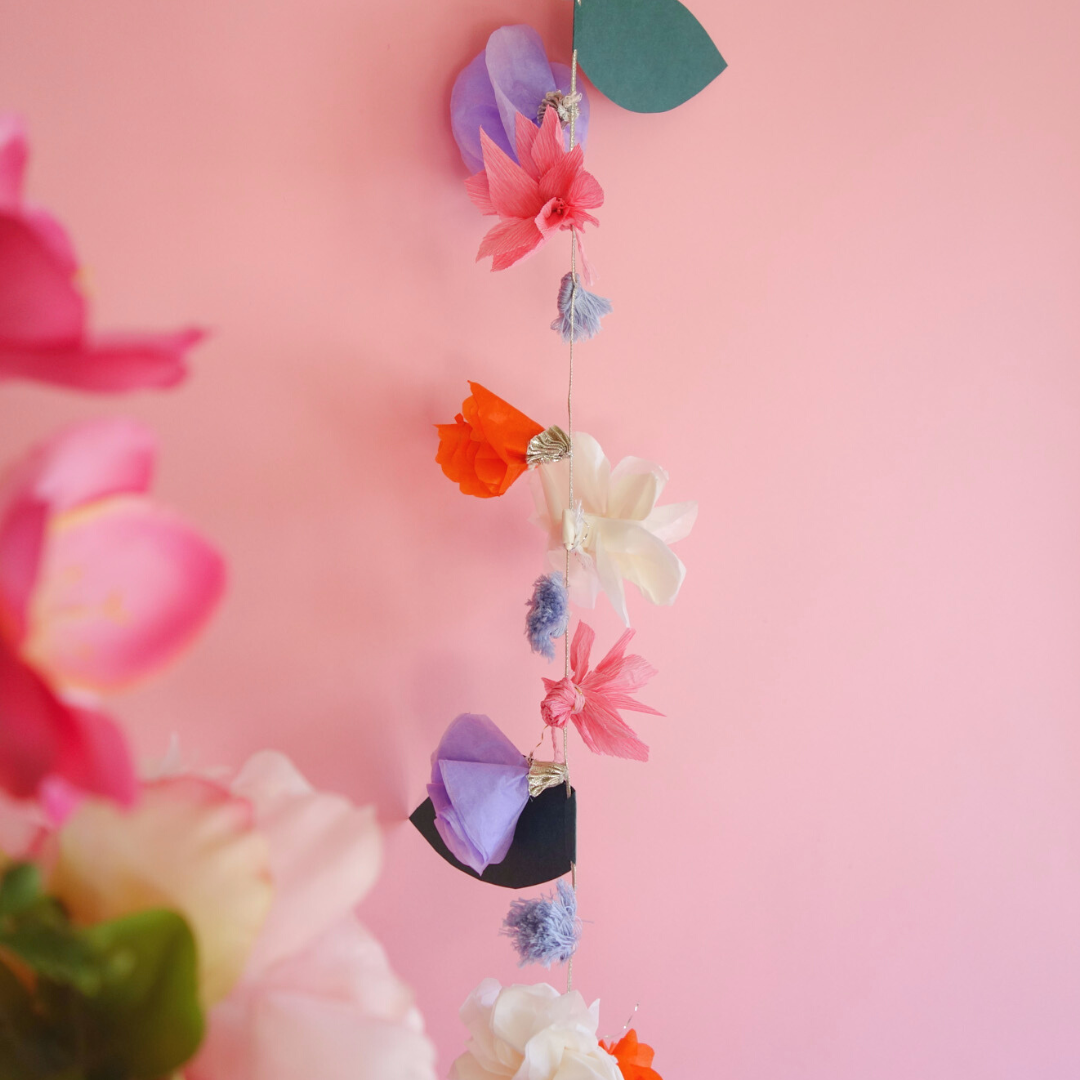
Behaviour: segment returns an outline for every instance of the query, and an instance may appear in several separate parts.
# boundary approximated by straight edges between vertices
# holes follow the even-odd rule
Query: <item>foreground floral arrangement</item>
[[[218,551],[180,518],[148,497],[157,452],[154,434],[138,423],[117,419],[78,423],[30,452],[0,479],[0,1048],[0,1076],[14,1080],[262,1080],[434,1080],[434,1053],[410,994],[353,912],[378,876],[381,842],[373,811],[314,789],[286,757],[265,750],[238,771],[138,778],[122,724],[104,710],[107,695],[157,671],[188,646],[214,612],[225,587],[225,564]],[[21,122],[0,116],[0,378],[15,376],[95,391],[171,386],[185,377],[185,354],[202,333],[90,336],[70,242],[57,220],[21,201],[27,143]]]

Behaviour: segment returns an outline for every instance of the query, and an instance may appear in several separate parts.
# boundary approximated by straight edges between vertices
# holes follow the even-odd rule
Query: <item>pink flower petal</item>
[[[43,679],[0,641],[0,786],[18,798],[35,798],[50,779],[60,779],[73,789],[110,798],[126,804],[132,802],[135,786],[133,767],[123,736],[111,720],[97,712],[68,705],[55,696]]]
[[[31,224],[12,212],[0,210],[0,343],[4,348],[72,346],[79,341],[85,319],[85,303],[72,282],[69,269],[57,256],[55,251]]]
[[[580,145],[576,146],[570,154],[566,154],[561,125],[556,110],[551,108],[545,110],[543,120],[531,146],[531,156],[538,175],[542,177],[565,161],[573,162],[567,177],[572,177],[581,167],[583,157]],[[556,193],[565,194],[565,189],[561,189]],[[549,192],[548,197],[557,192]]]
[[[46,503],[32,498],[20,498],[5,511],[0,511],[0,637],[5,637],[14,645],[21,643],[26,632],[27,612],[36,581],[45,539],[49,508]]]
[[[307,951],[276,966],[259,982],[242,984],[233,995],[210,1013],[207,1037],[196,1059],[184,1069],[189,1080],[435,1080],[435,1053],[408,992],[388,966],[383,950],[357,922],[350,920],[329,931]]]
[[[92,392],[117,392],[141,389],[166,389],[181,383],[187,376],[186,353],[205,337],[203,330],[189,328],[180,331],[158,334],[109,334],[87,342],[78,342],[66,347],[32,348],[0,344],[0,378],[22,378]]]
[[[471,201],[485,216],[498,214],[491,200],[490,189],[486,172],[482,171],[466,179],[465,186]]]
[[[515,118],[515,140],[518,160],[522,168],[534,179],[539,180],[541,173],[532,157],[533,146],[539,133],[539,127],[521,113],[516,113]]]
[[[373,807],[356,808],[344,797],[315,791],[285,755],[264,751],[250,758],[231,785],[232,792],[248,799],[254,807],[256,823],[269,842],[275,898],[269,917],[247,966],[245,978],[257,978],[260,972],[285,956],[295,953],[324,931],[347,916],[377,880],[381,855],[381,842]]]
[[[24,173],[28,155],[28,149],[25,129],[21,119],[11,114],[2,114],[0,118],[0,209],[17,206],[20,199]]]
[[[59,833],[57,861],[50,886],[79,923],[88,924],[163,905],[179,911],[190,923],[199,949],[201,998],[207,1007],[222,999],[237,980],[272,900],[266,840],[254,829],[250,804],[210,782],[186,778],[145,785],[138,807],[126,814],[101,802],[87,802],[80,806]]]
[[[104,690],[126,685],[167,663],[187,644],[211,614],[223,591],[225,575],[222,557],[182,521],[142,499],[119,497],[54,517],[31,611],[31,625],[23,653],[62,684]]]
[[[571,644],[570,661],[574,680],[580,684],[585,677],[588,671],[589,660],[592,647],[595,640],[595,633],[592,628],[583,622],[579,622],[578,626]]]
[[[513,219],[504,221],[492,227],[482,240],[477,259],[490,254],[498,256],[517,252],[515,262],[539,246],[545,238],[532,220]]]
[[[527,173],[496,145],[485,133],[481,131],[481,141],[492,203],[499,215],[505,218],[533,218],[545,200],[540,198],[537,181]]]

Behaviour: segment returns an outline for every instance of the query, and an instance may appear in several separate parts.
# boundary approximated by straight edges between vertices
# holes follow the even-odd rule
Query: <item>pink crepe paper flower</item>
[[[600,224],[588,211],[602,206],[604,194],[594,177],[583,169],[583,152],[580,144],[568,152],[565,148],[560,124],[554,108],[546,111],[540,129],[521,114],[516,115],[516,144],[520,165],[507,155],[482,129],[480,134],[485,170],[465,180],[471,201],[486,215],[498,215],[502,220],[484,236],[476,260],[493,255],[492,270],[503,270],[534,252],[558,230],[574,229],[580,255],[582,276],[587,285],[592,279],[581,241],[581,231],[587,223]]]
[[[146,499],[157,451],[151,431],[126,420],[101,420],[78,425],[33,452],[0,483],[0,638],[57,690],[98,693],[126,686],[168,663],[190,641],[214,609],[224,589],[224,565],[220,555],[182,520]]]
[[[194,327],[167,333],[89,335],[87,326],[87,302],[76,286],[78,264],[70,241],[62,225],[47,212],[24,203],[21,194],[28,151],[25,131],[19,119],[0,114],[0,378],[22,378],[89,391],[106,392],[175,385],[185,377],[185,355],[204,335]]]
[[[541,715],[548,726],[560,728],[572,719],[589,749],[597,753],[643,761],[648,761],[648,748],[621,718],[618,710],[622,709],[660,716],[664,714],[637,701],[631,694],[643,687],[656,673],[656,669],[638,655],[625,656],[625,650],[634,634],[632,629],[626,630],[605,657],[590,672],[589,659],[596,633],[586,624],[580,621],[570,647],[572,677],[559,680],[543,679],[547,693],[541,705]]]

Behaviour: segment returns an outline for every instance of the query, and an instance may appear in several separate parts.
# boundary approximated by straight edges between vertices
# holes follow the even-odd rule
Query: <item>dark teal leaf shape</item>
[[[680,0],[571,0],[575,3],[574,44],[580,64],[595,87],[617,104],[631,111],[646,113],[661,112],[675,108],[697,94],[728,66],[702,25]]]

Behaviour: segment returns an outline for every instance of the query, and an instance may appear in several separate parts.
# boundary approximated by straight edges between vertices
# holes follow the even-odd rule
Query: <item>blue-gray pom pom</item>
[[[535,583],[532,597],[528,602],[529,610],[526,619],[526,632],[532,650],[545,656],[550,662],[555,656],[554,640],[566,632],[568,612],[568,600],[567,591],[561,574],[553,573],[540,577]]]
[[[588,292],[576,282],[572,273],[568,273],[562,277],[557,303],[560,315],[551,323],[551,328],[560,333],[564,341],[570,342],[571,316],[571,297],[573,297],[573,323],[575,340],[586,340],[596,335],[601,330],[601,319],[612,312],[611,302],[607,299]]]
[[[563,879],[557,881],[557,894],[534,900],[516,900],[512,903],[501,932],[511,938],[520,959],[520,966],[530,963],[539,963],[549,968],[553,963],[566,963],[576,950],[581,932],[581,923],[578,917],[575,890]]]

